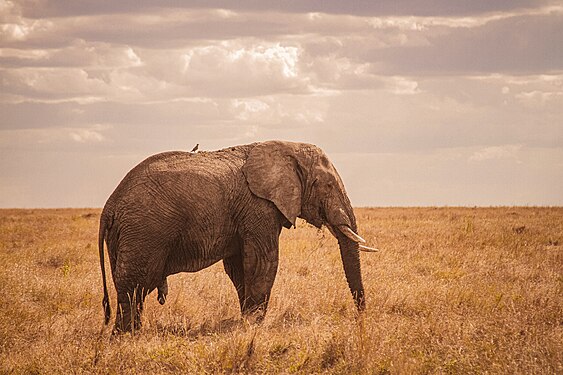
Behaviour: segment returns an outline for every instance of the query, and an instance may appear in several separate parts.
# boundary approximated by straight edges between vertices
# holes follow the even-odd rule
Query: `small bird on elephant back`
[[[99,252],[103,282],[105,323],[109,323],[111,313],[104,264],[104,240],[107,246],[117,298],[117,310],[114,332],[122,332],[140,328],[144,299],[152,291],[157,289],[159,303],[165,303],[168,290],[167,277],[180,272],[195,272],[221,261],[237,292],[242,314],[260,322],[265,315],[278,266],[279,238],[282,227],[292,228],[298,216],[318,228],[325,224],[338,241],[346,278],[357,310],[363,311],[366,304],[361,274],[359,251],[373,251],[358,234],[355,216],[341,179],[332,163],[321,149],[311,144],[277,141],[269,141],[232,147],[212,152],[199,153],[175,151],[161,153],[147,158],[129,172],[108,199],[101,214],[99,232]]]

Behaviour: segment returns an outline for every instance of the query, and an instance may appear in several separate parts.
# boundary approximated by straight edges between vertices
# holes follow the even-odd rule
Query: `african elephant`
[[[166,152],[149,157],[131,170],[108,199],[101,214],[99,233],[99,251],[103,281],[105,324],[109,322],[111,313],[104,266],[104,240],[107,245],[114,284],[117,292],[118,308],[114,331],[129,331],[140,327],[144,298],[157,287],[160,304],[165,302],[167,290],[166,277],[181,272],[195,272],[223,260],[224,268],[236,288],[242,315],[252,314],[258,322],[264,317],[277,270],[279,237],[282,227],[291,228],[299,217],[319,228],[325,224],[338,241],[346,278],[358,311],[365,310],[365,299],[360,267],[359,250],[375,250],[359,244],[365,242],[357,233],[356,220],[342,181],[335,168],[321,149],[310,144],[274,141],[232,147],[212,152]]]

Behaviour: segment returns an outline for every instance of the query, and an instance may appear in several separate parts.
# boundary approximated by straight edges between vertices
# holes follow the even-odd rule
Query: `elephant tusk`
[[[340,225],[339,224],[338,229],[351,240],[358,243],[366,243],[366,241],[349,227],[346,225]]]
[[[373,248],[363,245],[360,244],[359,246],[359,250],[361,251],[370,252],[379,252],[379,249]]]

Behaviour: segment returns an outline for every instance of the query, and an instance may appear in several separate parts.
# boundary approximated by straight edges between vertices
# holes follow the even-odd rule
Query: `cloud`
[[[517,99],[527,104],[532,104],[542,106],[546,104],[551,101],[561,102],[561,99],[563,99],[563,91],[555,92],[547,92],[536,90],[531,91],[523,91],[515,95]]]
[[[0,147],[5,151],[11,152],[15,154],[22,151],[28,152],[32,151],[43,152],[48,152],[54,149],[62,153],[70,151],[81,150],[84,152],[87,150],[94,151],[86,146],[107,148],[108,142],[107,134],[112,134],[112,127],[105,125],[91,125],[82,127],[61,127],[26,129],[10,129],[1,131]]]
[[[71,48],[57,53],[48,53],[44,56],[39,55],[26,60],[35,60],[34,66],[0,70],[3,95],[14,101],[29,98],[37,100],[113,100],[131,102],[163,100],[181,97],[239,97],[265,95],[275,93],[306,93],[309,89],[309,80],[300,73],[300,46],[265,42],[253,44],[237,42],[221,42],[179,51],[174,50],[163,53],[151,50],[135,50],[129,47],[82,46],[78,49]],[[12,65],[18,63],[18,59],[10,61]],[[68,59],[61,58],[68,51]],[[57,67],[42,67],[51,65]]]
[[[388,84],[389,90],[393,93],[399,95],[410,95],[415,94],[420,92],[417,82],[411,79],[406,79],[408,78],[393,76],[395,77],[390,77]]]
[[[300,77],[298,72],[299,56],[299,50],[298,46],[265,43],[245,45],[231,42],[223,42],[219,44],[191,49],[183,55],[184,64],[181,83],[195,93],[204,91],[213,96],[234,96],[263,95],[274,92],[305,92],[307,88],[307,80]]]
[[[563,50],[559,46],[563,45],[563,12],[557,12],[553,14],[530,16],[519,16],[493,21],[477,27],[448,29],[434,35],[427,33],[428,44],[416,46],[395,46],[373,49],[366,53],[365,58],[374,64],[374,70],[381,74],[426,75],[449,75],[470,74],[474,75],[492,73],[529,74],[550,72],[555,73],[563,71]]]
[[[379,1],[359,0],[348,2],[337,0],[313,0],[307,1],[293,0],[280,2],[276,1],[255,0],[234,2],[226,0],[193,0],[181,2],[170,0],[159,1],[157,6],[152,0],[124,0],[117,2],[109,0],[99,0],[94,3],[86,2],[69,2],[62,0],[22,0],[19,5],[23,14],[27,17],[35,18],[44,17],[64,17],[89,14],[109,14],[154,11],[156,7],[176,9],[199,9],[203,8],[226,9],[233,11],[249,11],[256,12],[273,11],[287,13],[300,13],[321,12],[333,14],[350,14],[371,16],[386,15],[466,15],[482,13],[506,11],[517,9],[537,7],[549,3],[549,1],[527,0],[462,1],[434,0],[422,2],[415,0],[383,0]]]
[[[27,69],[23,68],[15,70],[1,70],[2,79],[1,83],[4,95],[10,94],[15,97],[39,99],[49,99],[53,100],[70,99],[78,97],[85,98],[96,96],[104,96],[114,89],[101,80],[95,78],[89,77],[85,70],[72,68],[68,69],[46,68],[48,69]]]
[[[258,14],[232,13],[219,9],[181,9],[161,7],[152,9],[147,13],[140,12],[105,14],[92,13],[78,17],[50,18],[31,19],[17,15],[12,16],[4,31],[5,47],[22,48],[63,48],[71,45],[77,41],[85,41],[89,43],[103,43],[109,41],[116,45],[163,49],[192,47],[206,41],[232,40],[237,38],[256,37],[267,38],[274,35],[297,34],[303,30],[298,26],[308,19],[306,15],[293,15],[290,20],[277,13]]]
[[[236,118],[241,120],[246,121],[252,118],[257,118],[262,114],[270,109],[269,105],[263,101],[255,99],[239,100],[235,99],[233,104],[234,104],[235,109],[239,110],[239,112],[236,116]]]
[[[518,156],[521,149],[523,145],[501,145],[503,146],[498,146],[483,148],[473,153],[469,158],[470,161],[481,162],[490,160],[511,159],[520,162]]]
[[[36,49],[5,49],[0,57],[0,64],[5,67],[10,68],[37,67],[35,68],[69,68],[73,67],[82,68],[97,68],[102,67],[106,69],[126,68],[138,66],[142,64],[142,62],[131,47],[126,46],[114,45],[110,43],[90,42],[86,42],[83,40],[76,40],[70,45],[64,48]]]
[[[1,54],[0,61],[4,66],[81,67],[125,67],[145,62],[139,53],[188,56],[191,52],[212,60],[222,49],[249,48],[245,53],[255,53],[264,44],[264,58],[278,46],[298,49],[299,56],[318,69],[324,69],[333,62],[340,64],[350,63],[376,75],[410,76],[421,75],[510,73],[514,75],[563,71],[563,51],[559,47],[563,42],[563,8],[555,6],[541,8],[541,4],[526,2],[467,2],[473,5],[454,2],[450,6],[439,1],[423,6],[432,14],[413,16],[401,13],[402,7],[416,9],[416,5],[409,2],[393,6],[397,14],[379,13],[375,14],[346,12],[347,6],[342,6],[343,13],[300,13],[301,5],[293,3],[286,6],[297,12],[284,14],[273,4],[237,6],[231,11],[213,8],[213,4],[194,3],[181,7],[165,3],[159,8],[152,3],[134,2],[117,5],[103,3],[94,8],[79,2],[68,8],[57,1],[41,3],[47,9],[83,13],[81,17],[29,19],[16,14],[5,26],[6,47],[12,47],[12,54]],[[336,75],[341,84],[359,85],[352,80],[353,75]],[[457,7],[474,15],[451,16],[451,12],[439,13]],[[356,4],[357,9],[373,7],[370,2]],[[21,51],[36,50],[35,56]],[[135,12],[125,13],[129,7],[135,7]],[[204,51],[210,45],[215,51]],[[296,60],[291,55],[285,62]],[[295,70],[286,66],[286,72]],[[171,61],[172,67],[180,62]],[[25,2],[22,9],[29,9]],[[143,12],[150,8],[150,15]]]
[[[72,140],[79,143],[94,142],[100,142],[104,140],[104,136],[97,131],[86,129],[80,129],[78,130],[72,131],[68,134]]]

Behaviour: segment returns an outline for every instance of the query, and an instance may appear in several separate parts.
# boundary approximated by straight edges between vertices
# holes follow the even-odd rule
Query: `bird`
[[[191,151],[191,152],[195,152],[193,153],[197,152],[199,145],[199,143],[195,145]]]

